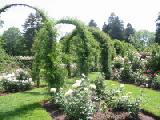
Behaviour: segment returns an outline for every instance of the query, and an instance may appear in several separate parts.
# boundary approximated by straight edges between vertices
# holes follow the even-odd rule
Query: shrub
[[[131,68],[131,66],[128,62],[128,60],[126,60],[124,65],[124,69],[121,71],[120,78],[122,82],[130,83],[134,83],[134,79],[132,78],[133,76],[132,77],[133,72]]]
[[[114,68],[120,69],[121,68],[124,66],[124,58],[120,57],[122,56],[119,56],[115,57],[113,62]]]
[[[148,69],[150,69],[155,72],[159,70],[160,70],[160,52],[156,52],[158,53],[153,54],[151,59],[149,60],[147,65]]]
[[[95,108],[93,100],[92,102],[93,94],[95,92],[93,92],[96,88],[97,87],[93,84],[90,84],[87,79],[88,78],[82,78],[81,80],[77,80],[75,84],[72,85],[72,89],[70,89],[66,92],[62,90],[55,95],[54,97],[54,101],[62,106],[63,109],[67,116],[70,120],[77,120],[75,119],[84,120],[91,119],[92,116],[95,111]]]
[[[2,81],[2,87],[5,91],[9,92],[13,92],[24,91],[32,88],[33,82],[32,83],[32,78],[29,78],[29,75],[26,73],[28,72],[26,72],[21,69],[17,69],[15,73],[8,74],[2,78],[4,78]]]
[[[135,98],[133,97],[131,92],[125,92],[124,85],[125,84],[119,84],[121,85],[117,88],[113,88],[113,85],[112,88],[108,88],[105,92],[106,93],[106,97],[104,101],[102,101],[101,106],[103,110],[109,109],[115,112],[129,112],[132,117],[137,117],[138,115],[138,113],[140,109],[140,105],[142,101],[141,102],[141,97],[137,98]]]
[[[137,85],[145,85],[146,87],[148,87],[148,81],[149,81],[149,77],[148,76],[143,74],[143,72],[140,71],[137,71],[137,72],[133,72],[133,77],[132,77],[134,80],[136,85],[137,84]],[[147,85],[147,86],[146,85]]]
[[[99,99],[103,99],[105,94],[105,90],[104,79],[105,81],[104,76],[100,76],[97,78],[96,79],[94,82],[96,86],[96,91],[95,91],[97,96]]]
[[[158,75],[154,77],[152,83],[152,87],[155,89],[160,89],[160,75]]]

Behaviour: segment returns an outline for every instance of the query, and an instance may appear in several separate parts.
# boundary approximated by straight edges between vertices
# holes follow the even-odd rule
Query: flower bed
[[[1,81],[2,87],[4,91],[9,92],[14,92],[23,91],[31,89],[33,84],[35,83],[32,82],[32,78],[30,78],[29,74],[25,71],[22,69],[17,69],[16,71],[9,74],[6,74],[4,75],[2,80]]]

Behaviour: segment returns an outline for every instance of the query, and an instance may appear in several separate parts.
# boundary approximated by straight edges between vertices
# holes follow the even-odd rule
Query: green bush
[[[26,72],[21,69],[17,69],[15,73],[14,72],[10,74],[8,74],[5,76],[2,77],[5,78],[1,81],[2,83],[2,87],[5,91],[10,92],[15,92],[28,90],[32,88],[33,83],[31,78],[29,78],[29,76]]]
[[[160,70],[160,52],[157,53],[153,55],[152,54],[152,58],[148,61],[147,67],[153,71],[155,72],[159,70]]]
[[[71,120],[86,120],[91,119],[92,116],[95,111],[95,106],[93,101],[92,100],[93,94],[96,87],[94,84],[90,84],[87,79],[88,78],[82,78],[81,80],[77,80],[75,84],[72,85],[72,89],[70,89],[66,92],[62,90],[54,95],[54,98],[53,98],[55,102],[61,105],[68,118]]]
[[[132,65],[128,64],[128,60],[126,60],[124,65],[124,69],[121,71],[120,78],[122,82],[129,83],[134,83],[135,82],[133,78],[133,74],[132,76],[133,72],[131,68],[131,66]]]
[[[106,96],[104,101],[102,101],[101,106],[103,111],[107,110],[105,109],[110,109],[114,112],[129,112],[132,117],[137,117],[138,115],[139,110],[140,112],[140,105],[142,101],[141,100],[141,95],[139,98],[135,98],[133,97],[131,92],[125,92],[124,85],[125,84],[119,84],[121,85],[117,88],[113,87],[113,85],[110,89],[109,86],[106,91],[105,90]]]
[[[124,67],[124,58],[120,56],[118,56],[114,58],[113,64],[114,68],[119,69],[123,67]]]
[[[155,89],[160,89],[160,75],[158,75],[154,77],[152,81],[152,87]]]
[[[145,75],[140,71],[137,72],[133,72],[133,78],[135,82],[135,84],[140,85],[145,85],[147,87],[149,86],[147,85],[149,80],[148,76]]]
[[[94,82],[96,86],[96,91],[95,91],[97,96],[99,99],[103,99],[105,94],[105,90],[104,79],[105,81],[104,76],[100,76],[97,78],[96,79]]]

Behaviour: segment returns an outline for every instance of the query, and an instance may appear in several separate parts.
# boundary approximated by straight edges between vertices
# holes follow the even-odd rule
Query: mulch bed
[[[140,118],[136,119],[130,117],[128,112],[112,112],[108,111],[104,113],[100,112],[96,112],[93,117],[93,120],[159,120],[153,117],[154,116],[150,116],[146,114],[145,114],[142,112],[140,112],[138,116]],[[64,113],[62,109],[56,104],[51,104],[50,102],[46,101],[45,100],[42,104],[42,105],[50,114],[53,119],[54,120],[70,120],[68,119],[67,118],[67,117]]]

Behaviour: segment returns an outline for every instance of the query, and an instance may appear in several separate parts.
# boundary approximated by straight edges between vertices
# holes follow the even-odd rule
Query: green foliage
[[[63,91],[61,91],[55,95],[54,101],[56,101],[56,103],[60,104],[64,110],[64,111],[69,119],[71,120],[80,119],[86,120],[91,119],[94,112],[95,112],[95,108],[94,103],[91,98],[94,92],[96,86],[93,84],[89,84],[89,83],[88,79],[84,76],[81,80],[77,80],[75,84],[72,85],[72,89],[70,89],[66,92],[62,90]]]
[[[114,58],[113,65],[115,69],[119,69],[124,67],[124,58],[120,57],[122,56],[118,56]]]
[[[95,91],[98,98],[100,99],[104,99],[105,92],[105,88],[104,81],[104,79],[105,81],[104,76],[98,76],[94,82],[96,86],[96,91]]]
[[[112,86],[113,87],[109,88],[105,91],[106,95],[105,101],[101,103],[101,104],[104,110],[105,110],[106,106],[109,110],[109,108],[113,110],[112,111],[116,112],[119,111],[129,112],[130,114],[133,118],[136,117],[136,118],[138,117],[138,113],[140,110],[140,106],[142,102],[142,95],[139,97],[133,97],[131,92],[126,92],[124,88],[124,84],[120,84],[119,88],[118,86],[117,88]]]
[[[148,79],[149,80],[148,76],[144,75],[142,71],[138,70],[140,71],[134,72],[133,73],[133,78],[135,82],[135,84],[140,85],[144,85],[144,86],[148,87]],[[146,85],[147,85],[147,86],[146,86]]]
[[[31,89],[33,84],[32,79],[30,79],[28,74],[27,72],[20,69],[17,69],[15,73],[14,72],[11,74],[7,74],[6,76],[2,76],[5,78],[2,80],[2,87],[4,90],[5,91],[10,92],[14,92],[23,91]]]
[[[160,44],[160,15],[158,15],[158,18],[156,20],[156,33],[155,42],[159,44]]]
[[[2,36],[2,40],[4,41],[3,46],[8,54],[11,55],[15,56],[16,55],[24,55],[25,53],[25,46],[23,37],[19,29],[14,27],[9,28],[6,32],[5,30]]]
[[[147,67],[153,71],[155,72],[159,70],[160,70],[160,51],[152,55],[151,59],[149,60],[148,61]]]
[[[31,51],[32,45],[34,41],[34,38],[36,34],[36,31],[39,31],[42,25],[42,19],[39,13],[38,12],[34,13],[36,14],[30,13],[28,17],[25,21],[24,26],[23,24],[24,29],[23,32],[24,30],[24,35],[26,48],[28,53],[27,54],[31,55]]]
[[[128,64],[128,60],[125,60],[124,65],[124,69],[122,70],[120,75],[122,82],[130,83],[134,83],[134,81],[132,77],[133,72],[131,68],[131,66],[132,65]]]
[[[160,89],[160,75],[158,74],[159,75],[155,76],[152,82],[152,87],[155,89]]]
[[[83,51],[79,52],[79,61],[80,69],[80,73],[84,73],[84,74],[88,75],[89,65],[88,67],[89,59],[88,61],[90,53],[89,48],[89,41],[90,37],[92,37],[84,24],[80,21],[76,19],[68,18],[64,19],[62,19],[58,21],[57,20],[57,24],[63,23],[64,24],[71,24],[76,26],[77,31],[79,35],[82,40],[82,44],[81,49]]]
[[[119,17],[114,14],[116,13],[111,13],[110,17],[108,19],[108,24],[105,23],[103,26],[102,30],[106,33],[107,33],[112,37],[110,38],[122,40],[124,39],[124,26],[123,21],[119,19]]]
[[[116,55],[119,55],[123,57],[126,56],[130,55],[132,52],[137,51],[134,46],[129,43],[122,41],[116,40],[116,39],[112,41],[113,47],[114,45],[114,50],[112,50],[116,52]]]
[[[89,27],[97,27],[97,24],[96,23],[92,18],[88,24]]]
[[[143,51],[145,48],[147,46],[153,43],[154,43],[155,36],[153,32],[150,32],[146,30],[142,30],[135,32],[135,34],[131,36],[130,36],[129,40],[130,38],[130,43],[139,51]]]
[[[135,30],[133,29],[131,24],[129,23],[128,22],[127,27],[124,32],[125,32],[124,38],[126,41],[126,42],[130,43],[130,39],[129,39],[131,35],[134,35],[135,34]]]
[[[13,57],[8,55],[1,46],[0,44],[0,57],[1,55],[0,60],[0,72],[3,72],[10,71],[14,68],[12,67],[16,67],[17,66],[17,62],[16,61],[14,57],[13,59]]]
[[[90,30],[92,34],[99,43],[100,45],[101,51],[100,55],[101,55],[100,61],[101,61],[102,72],[104,72],[105,76],[106,79],[110,79],[111,75],[111,56],[112,58],[111,52],[111,48],[110,37],[103,32],[98,29],[93,28],[89,28],[89,32]]]

